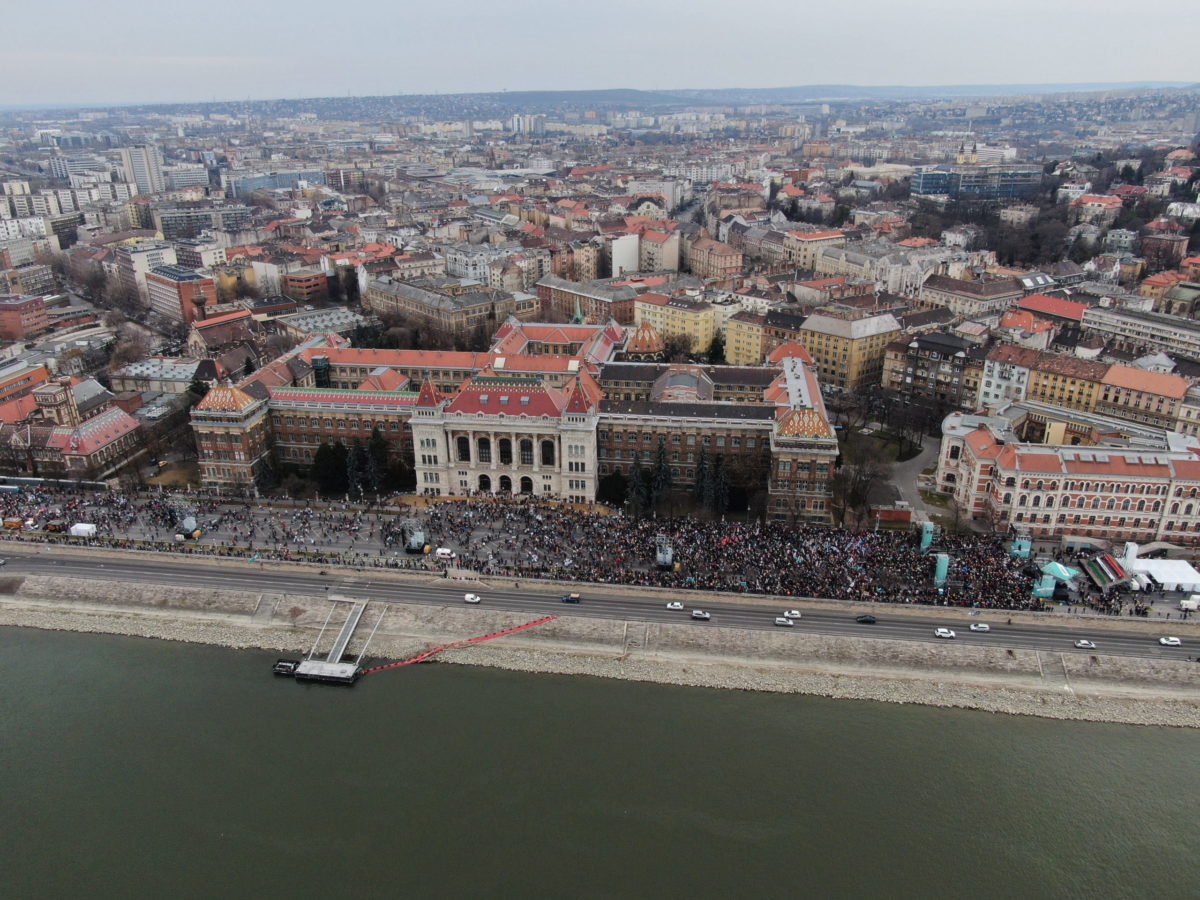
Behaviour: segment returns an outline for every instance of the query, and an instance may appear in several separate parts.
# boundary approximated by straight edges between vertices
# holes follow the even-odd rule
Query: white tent
[[[1195,592],[1200,591],[1200,572],[1188,562],[1181,560],[1155,559],[1142,559],[1137,556],[1138,546],[1133,543],[1126,543],[1121,563],[1131,574],[1148,576],[1161,585],[1163,590],[1174,591]]]

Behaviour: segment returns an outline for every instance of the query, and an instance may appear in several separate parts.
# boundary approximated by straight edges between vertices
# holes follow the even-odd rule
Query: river
[[[684,897],[1194,897],[1200,880],[1196,731],[1004,717],[974,712],[528,674],[441,664],[381,672],[350,688],[301,684],[269,675],[273,655],[131,638],[4,628],[0,630],[0,790],[5,816],[1,879],[9,897]]]

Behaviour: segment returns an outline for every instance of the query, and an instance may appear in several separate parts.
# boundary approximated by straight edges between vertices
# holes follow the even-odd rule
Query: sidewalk
[[[924,436],[922,440],[922,452],[910,460],[894,463],[891,482],[898,490],[902,500],[909,504],[914,512],[914,518],[918,512],[928,518],[932,512],[920,495],[920,473],[925,469],[936,464],[940,445],[940,439]],[[942,511],[935,508],[934,513]]]

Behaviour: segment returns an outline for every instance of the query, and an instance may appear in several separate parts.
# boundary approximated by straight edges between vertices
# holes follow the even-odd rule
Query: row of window
[[[780,460],[778,464],[778,471],[781,473],[789,473],[793,471],[792,461],[788,460]],[[809,473],[811,464],[807,461],[800,461],[796,463],[795,471],[799,473]],[[827,475],[829,471],[829,463],[816,463],[814,471],[818,475]]]
[[[1048,514],[1030,514],[1018,513],[1014,518],[1014,522],[1022,522],[1028,524],[1092,526],[1127,528],[1136,530],[1141,529],[1152,532],[1156,527],[1156,519],[1147,519],[1103,516],[1099,517],[1093,515],[1085,516],[1077,515],[1071,516],[1060,514],[1055,518]],[[1190,533],[1195,526],[1187,522],[1168,521],[1164,527],[1164,531],[1181,531]]]
[[[492,440],[486,437],[480,437],[476,439],[475,458],[478,463],[492,463]],[[497,439],[498,463],[505,465],[511,465],[513,461],[513,441],[508,438]],[[471,437],[459,435],[456,439],[457,462],[470,462],[472,458]],[[518,443],[520,465],[534,465],[534,442],[530,439],[521,439]],[[556,457],[554,440],[542,440],[540,444],[541,465],[554,466]]]
[[[1034,507],[1054,508],[1054,497],[1046,497],[1043,504],[1041,495],[1034,495],[1031,503],[1027,494],[1021,494],[1018,498],[1016,506],[1021,507],[1029,506]],[[1105,501],[1098,497],[1091,498],[1090,509],[1117,510],[1117,502],[1113,497]],[[1077,498],[1063,497],[1061,504],[1062,508],[1076,507],[1082,509],[1090,507],[1086,498],[1082,497]],[[1142,512],[1147,511],[1147,500],[1138,500],[1135,508],[1129,498],[1121,501],[1120,510]],[[1148,512],[1160,512],[1161,502],[1156,500],[1151,503]],[[1004,503],[1012,503],[1012,494],[1007,492],[1004,496]],[[1188,503],[1183,515],[1191,515],[1192,504]],[[1175,502],[1172,506],[1172,513],[1178,513],[1179,504]]]
[[[329,418],[309,417],[298,417],[273,415],[273,424],[279,428],[285,425],[289,427],[333,429],[335,420]],[[339,430],[361,430],[369,434],[377,427],[382,431],[389,431],[396,432],[400,430],[400,422],[392,421],[388,423],[355,420],[337,419],[335,427]]]
[[[652,443],[654,436],[651,432],[638,433],[634,432],[625,433],[618,431],[612,432],[600,431],[597,438],[601,442],[610,441],[617,442],[633,442]],[[743,447],[743,438],[739,436],[731,436],[719,435],[715,436],[701,435],[700,446],[707,446],[725,447],[728,439],[728,446],[738,448]],[[697,446],[697,435],[692,434],[686,435],[686,440],[677,433],[670,436],[670,443],[676,445]],[[745,437],[745,448],[757,448],[757,439],[753,437]]]
[[[1063,488],[1068,491],[1096,492],[1110,494],[1166,495],[1169,491],[1169,486],[1161,484],[1097,482],[1068,480],[1064,482]],[[1060,484],[1056,481],[1032,480],[1027,478],[1022,480],[1021,485],[1022,490],[1057,491]],[[1187,489],[1177,486],[1173,496],[1195,498],[1200,496],[1200,488],[1194,487]],[[1004,486],[1008,488],[1016,488],[1016,478],[1011,476],[1006,478]],[[958,457],[957,447],[953,447],[949,456],[953,459]]]

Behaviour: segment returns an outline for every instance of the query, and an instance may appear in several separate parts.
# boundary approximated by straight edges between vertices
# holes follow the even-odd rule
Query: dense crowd
[[[948,579],[941,589],[934,585],[935,561],[932,553],[920,551],[916,534],[896,531],[860,532],[835,528],[715,521],[634,519],[577,511],[547,504],[473,500],[441,504],[429,510],[426,520],[439,543],[458,549],[464,566],[486,574],[787,596],[975,606],[1000,609],[1037,609],[1042,603],[1031,595],[1032,581],[1022,570],[1023,562],[1010,556],[998,539],[973,535],[942,535],[933,550],[949,552],[952,561]],[[673,550],[673,566],[663,570],[657,566],[656,548],[661,534]]]
[[[450,565],[493,577],[546,578],[583,582],[884,602],[937,604],[1015,610],[1042,608],[1024,561],[1011,557],[998,537],[969,534],[939,534],[931,552],[920,550],[918,536],[910,531],[853,531],[839,528],[681,519],[638,519],[546,503],[485,498],[437,503],[410,510],[397,505],[371,511],[334,504],[288,507],[213,498],[158,496],[137,499],[116,494],[75,494],[36,490],[0,495],[3,516],[29,518],[39,530],[49,519],[96,524],[94,543],[274,560],[305,560],[368,567],[416,567],[444,571]],[[431,547],[448,547],[459,554],[453,564],[430,555],[406,555],[399,515],[416,518]],[[189,513],[203,533],[199,541],[178,541],[182,514]],[[934,584],[937,551],[950,555],[949,577],[941,586]],[[663,538],[672,550],[672,565],[660,568],[655,551]]]

